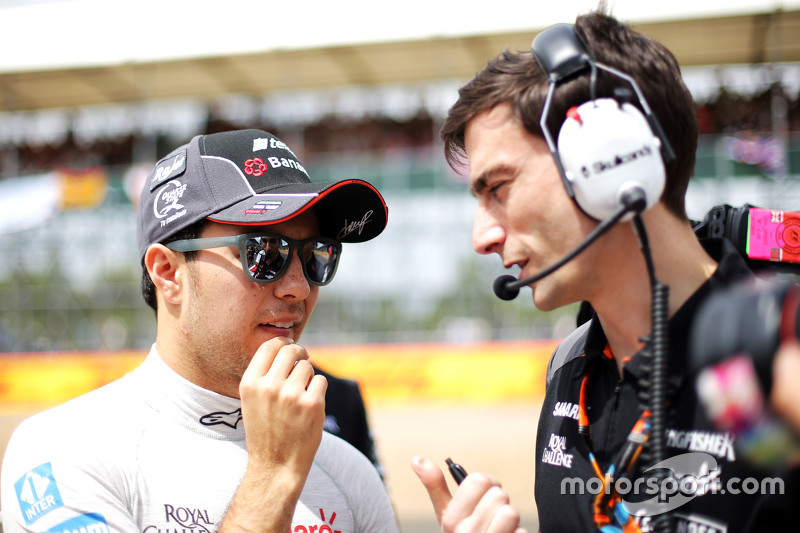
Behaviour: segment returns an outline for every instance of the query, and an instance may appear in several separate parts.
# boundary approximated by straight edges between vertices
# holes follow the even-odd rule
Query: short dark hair
[[[685,196],[689,181],[694,171],[698,131],[693,98],[682,80],[679,65],[673,54],[661,44],[633,30],[628,26],[599,11],[576,17],[575,29],[596,61],[626,73],[635,79],[676,154],[675,160],[666,165],[667,178],[662,200],[669,210],[682,219],[686,219]],[[503,103],[510,103],[516,116],[526,130],[535,135],[543,137],[540,120],[549,82],[530,51],[513,52],[506,50],[488,62],[487,66],[459,90],[459,99],[450,109],[441,131],[446,160],[455,169],[466,156],[464,137],[467,124],[477,115]],[[547,126],[555,139],[566,116],[567,110],[590,99],[590,77],[584,75],[560,84],[553,95]],[[599,69],[595,88],[597,97],[612,97],[614,89],[626,82]],[[633,103],[641,108],[634,97]]]
[[[156,289],[147,269],[143,263],[142,268],[141,288],[143,298],[146,304],[152,308],[157,316],[158,311],[157,306]],[[208,222],[204,219],[193,224],[181,230],[164,240],[161,244],[166,244],[177,240],[198,238]],[[190,251],[188,252],[183,252],[185,260],[188,262],[193,261],[197,255],[198,251]]]

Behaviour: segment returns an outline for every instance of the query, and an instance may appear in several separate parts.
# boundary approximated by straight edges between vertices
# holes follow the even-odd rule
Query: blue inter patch
[[[73,518],[61,523],[53,528],[43,533],[109,533],[109,529],[103,515],[96,513],[88,513]]]
[[[20,509],[27,525],[29,525],[48,513],[64,505],[53,475],[51,464],[49,462],[38,466],[29,471],[14,484]]]

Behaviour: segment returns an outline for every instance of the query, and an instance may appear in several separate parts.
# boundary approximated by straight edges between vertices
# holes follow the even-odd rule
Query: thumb
[[[441,523],[441,516],[452,498],[443,473],[441,469],[428,459],[420,455],[415,455],[411,461],[411,467],[426,489],[428,493],[436,515],[437,522]]]

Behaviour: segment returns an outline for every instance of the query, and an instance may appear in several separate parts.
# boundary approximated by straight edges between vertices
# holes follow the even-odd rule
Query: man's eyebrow
[[[478,197],[488,186],[490,180],[499,175],[504,175],[506,176],[513,175],[517,172],[512,167],[505,165],[500,165],[487,170],[478,175],[475,179],[471,180],[470,187],[470,194],[474,197]]]
[[[476,198],[479,196],[486,187],[487,183],[487,179],[485,174],[482,174],[475,179],[471,181],[469,188],[470,195]]]

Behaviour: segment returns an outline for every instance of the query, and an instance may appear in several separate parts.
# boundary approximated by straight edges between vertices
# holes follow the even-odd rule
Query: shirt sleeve
[[[65,426],[47,412],[24,421],[14,432],[5,453],[0,480],[0,496],[3,505],[2,516],[4,533],[32,532],[75,533],[135,532],[140,530],[128,509],[131,503],[124,495],[125,480],[120,479],[121,474],[108,459],[116,455],[125,457],[124,450],[99,450],[91,445],[91,432],[103,427],[101,421],[94,421],[95,430],[88,425]]]
[[[392,504],[386,486],[370,461],[346,442],[334,436],[328,435],[322,438],[331,441],[327,446],[321,447],[323,456],[318,455],[319,463],[336,482],[343,491],[349,507],[353,510],[354,532],[359,533],[395,533],[399,531]]]

